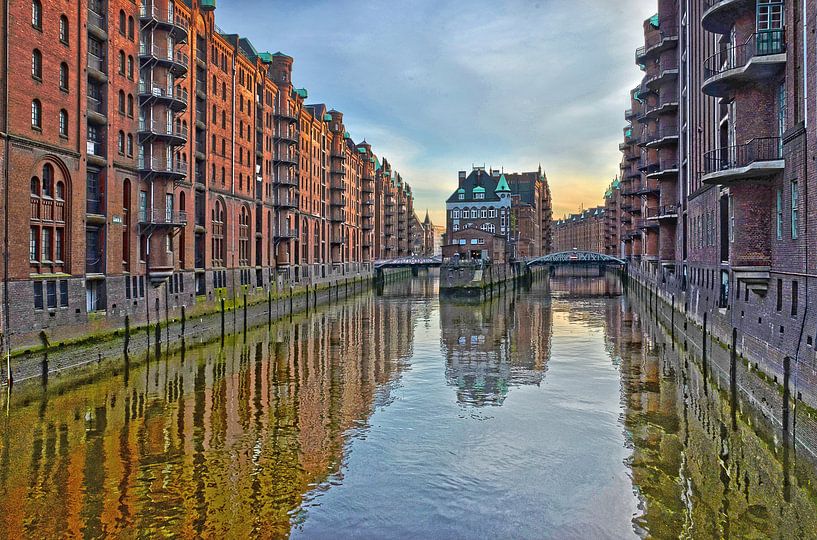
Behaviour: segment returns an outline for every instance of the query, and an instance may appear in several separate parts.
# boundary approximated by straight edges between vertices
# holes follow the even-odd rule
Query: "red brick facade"
[[[718,0],[686,2],[659,0],[656,16],[644,22],[645,46],[636,52],[636,62],[645,72],[644,83],[632,91],[632,109],[628,111],[623,150],[620,215],[621,249],[630,261],[630,272],[701,325],[706,317],[708,329],[728,344],[736,330],[739,351],[772,377],[782,378],[784,357],[790,356],[798,389],[813,406],[817,401],[817,358],[815,354],[817,314],[809,309],[817,283],[817,257],[814,250],[815,188],[815,57],[815,1],[756,0],[745,2]]]
[[[582,211],[578,214],[573,214],[563,219],[555,221],[553,225],[553,251],[558,253],[572,250],[596,252],[604,254],[606,251],[605,232],[607,224],[605,207],[601,206]]]
[[[248,39],[221,31],[215,24],[214,2],[196,0],[17,0],[9,2],[9,20],[0,21],[8,31],[1,58],[10,58],[4,69],[3,144],[0,151],[3,167],[2,230],[4,249],[2,336],[25,343],[41,331],[79,334],[95,321],[150,320],[171,310],[257,291],[366,272],[373,260],[411,254],[417,232],[410,186],[366,142],[354,143],[344,127],[342,113],[306,103],[307,92],[292,85],[292,57],[256,51]]]

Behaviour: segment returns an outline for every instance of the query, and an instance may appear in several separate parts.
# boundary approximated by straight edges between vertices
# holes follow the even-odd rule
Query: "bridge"
[[[531,259],[525,261],[528,266],[581,266],[596,266],[600,267],[615,266],[623,266],[626,264],[624,260],[608,255],[595,252],[574,250],[569,251],[554,253]]]
[[[427,257],[410,256],[406,257],[374,261],[374,269],[387,268],[393,268],[410,267],[414,268],[425,267],[438,267],[442,265],[442,257]]]

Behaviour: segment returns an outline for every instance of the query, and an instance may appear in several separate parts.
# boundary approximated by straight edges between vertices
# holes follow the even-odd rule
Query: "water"
[[[604,538],[817,537],[817,498],[809,480],[813,468],[794,453],[784,452],[775,436],[741,413],[733,427],[728,393],[706,383],[696,361],[676,351],[669,340],[609,278],[537,282],[530,291],[503,294],[481,305],[439,303],[433,278],[420,278],[387,287],[382,296],[368,294],[305,317],[160,357],[120,365],[116,370],[81,371],[14,388],[0,424],[0,537],[123,536],[362,538]]]

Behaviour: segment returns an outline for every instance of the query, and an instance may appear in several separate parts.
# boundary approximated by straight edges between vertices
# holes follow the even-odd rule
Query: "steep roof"
[[[458,188],[446,201],[452,203],[472,202],[478,200],[474,198],[475,188],[477,193],[483,193],[485,198],[479,199],[480,202],[487,201],[500,201],[499,197],[495,192],[499,178],[491,176],[489,172],[480,168],[474,170],[463,180]],[[465,194],[464,199],[460,200],[458,194]]]

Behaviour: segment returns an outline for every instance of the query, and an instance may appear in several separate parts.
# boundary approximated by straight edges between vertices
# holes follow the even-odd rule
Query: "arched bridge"
[[[439,267],[442,263],[442,257],[424,257],[408,256],[410,257],[405,257],[383,260],[374,261],[374,268],[387,268],[410,267],[416,268],[421,267]]]
[[[608,255],[595,252],[574,250],[549,254],[541,257],[526,260],[527,266],[537,266],[539,265],[556,266],[581,265],[586,266],[623,266],[627,263],[621,259]]]

